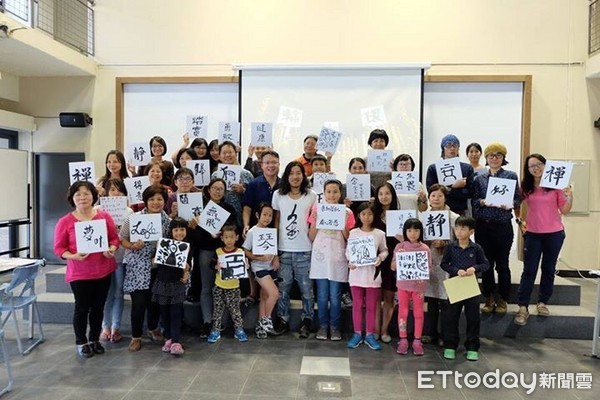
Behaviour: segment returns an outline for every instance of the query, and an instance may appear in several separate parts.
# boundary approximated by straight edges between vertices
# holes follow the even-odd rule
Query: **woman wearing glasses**
[[[223,245],[218,234],[214,235],[199,227],[198,222],[198,216],[190,221],[190,227],[192,238],[192,244],[195,249],[194,264],[194,269],[198,266],[200,277],[200,286],[199,291],[196,278],[192,277],[192,286],[188,294],[189,300],[197,302],[199,293],[199,298],[203,320],[203,325],[201,331],[201,337],[206,337],[210,332],[212,325],[212,308],[213,304],[212,291],[215,280],[215,270],[211,266],[212,259],[216,259],[216,249]],[[234,208],[225,202],[224,198],[226,190],[226,182],[220,178],[214,178],[208,185],[204,187],[204,205],[211,201],[228,211],[230,215],[224,225],[234,225],[236,220]],[[239,231],[240,226],[236,225]]]
[[[201,190],[194,186],[194,174],[192,170],[182,166],[175,174],[173,182],[177,189],[177,191],[169,195],[165,209],[170,218],[174,218],[178,216],[178,194],[181,194],[194,192],[198,192]],[[193,262],[193,266],[191,273],[190,283],[191,285],[188,291],[188,300],[195,302],[199,299],[201,289],[200,286],[200,276],[199,257],[198,252],[194,252]],[[190,151],[190,149],[186,149],[186,151]]]
[[[564,227],[560,216],[566,214],[571,210],[573,198],[571,186],[561,190],[540,187],[546,160],[541,154],[532,154],[526,157],[521,185],[522,198],[527,207],[526,222],[520,223],[524,238],[524,266],[518,292],[518,302],[519,308],[513,322],[518,325],[525,325],[529,316],[528,306],[539,264],[541,259],[541,275],[540,286],[536,309],[538,316],[549,316],[547,303],[552,294],[556,264],[565,236]]]
[[[484,155],[488,169],[476,175],[474,180],[472,206],[474,216],[476,220],[475,241],[481,245],[490,264],[490,268],[482,274],[482,293],[487,300],[481,311],[487,314],[494,312],[501,314],[507,313],[507,304],[511,282],[511,277],[509,265],[509,256],[514,237],[512,222],[513,211],[518,223],[519,221],[521,199],[518,187],[518,178],[516,173],[502,168],[508,163],[505,158],[507,153],[506,147],[499,143],[492,143],[485,148]],[[514,192],[510,206],[493,204],[486,198],[491,177],[514,180]],[[498,275],[498,286],[495,281],[494,268]],[[507,190],[502,186],[497,189],[501,191]]]

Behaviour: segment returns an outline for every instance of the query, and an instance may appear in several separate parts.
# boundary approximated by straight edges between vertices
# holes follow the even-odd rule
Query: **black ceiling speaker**
[[[92,119],[89,115],[85,113],[69,112],[64,112],[59,114],[60,126],[63,127],[75,127],[79,128],[82,127],[86,127],[92,124]]]

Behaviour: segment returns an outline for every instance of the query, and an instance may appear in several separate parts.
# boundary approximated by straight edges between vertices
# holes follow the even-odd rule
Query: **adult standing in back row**
[[[472,166],[466,163],[460,162],[462,178],[457,180],[451,185],[447,186],[449,191],[446,201],[451,210],[460,215],[464,215],[468,207],[467,205],[468,199],[472,197],[472,185],[474,174]],[[443,159],[449,159],[458,157],[460,148],[460,141],[455,135],[449,134],[442,138],[441,143],[441,155]],[[433,163],[428,168],[426,176],[426,185],[428,190],[434,184],[439,183],[435,163]]]
[[[509,256],[514,237],[512,222],[513,209],[517,219],[520,214],[520,206],[521,202],[517,174],[502,167],[508,163],[505,158],[507,152],[506,147],[499,143],[492,143],[485,148],[484,156],[489,169],[478,173],[475,177],[473,187],[473,197],[472,201],[474,217],[476,221],[475,240],[483,249],[491,267],[482,273],[482,293],[486,301],[481,311],[488,314],[494,312],[501,314],[507,313],[507,305],[511,281],[511,272],[509,266]],[[486,198],[490,177],[514,180],[515,189],[511,207],[491,205]],[[494,271],[498,273],[497,293]]]

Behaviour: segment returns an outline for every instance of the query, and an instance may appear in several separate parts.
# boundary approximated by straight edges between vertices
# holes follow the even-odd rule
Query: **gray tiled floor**
[[[192,337],[185,337],[186,354],[178,358],[163,354],[158,345],[146,341],[140,353],[128,353],[126,340],[119,344],[107,346],[107,353],[87,360],[79,360],[75,354],[71,326],[45,325],[47,341],[25,357],[16,354],[12,332],[7,332],[15,381],[14,390],[3,398],[10,399],[264,399],[346,398],[367,399],[545,399],[597,399],[600,391],[600,359],[590,359],[591,341],[547,339],[482,339],[481,360],[475,363],[466,361],[461,351],[455,361],[443,360],[439,347],[427,346],[425,357],[398,356],[391,345],[384,345],[382,351],[376,353],[364,346],[351,350],[345,349],[345,342],[319,342],[313,339],[301,341],[292,335],[260,341],[252,338],[246,343],[239,343],[226,336],[219,344],[211,345]],[[593,390],[571,389],[537,389],[529,396],[524,388],[496,389],[456,387],[452,378],[444,390],[441,376],[435,375],[431,382],[436,389],[418,389],[418,371],[454,371],[462,373],[476,372],[481,376],[497,369],[504,372],[525,373],[529,382],[533,373],[592,373]],[[300,375],[303,356],[342,357],[349,359],[350,376]],[[321,381],[341,388],[341,393],[320,393],[316,388]],[[6,377],[3,369],[0,375],[3,384]]]

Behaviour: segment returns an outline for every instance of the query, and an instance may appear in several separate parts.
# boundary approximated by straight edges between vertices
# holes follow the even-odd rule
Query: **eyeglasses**
[[[529,170],[538,169],[542,169],[545,165],[544,163],[538,162],[538,163],[530,165],[528,167]]]
[[[220,187],[211,186],[213,187],[210,187],[210,190],[212,190],[220,192],[225,191],[225,188],[223,187],[218,186]]]
[[[188,176],[184,177],[179,177],[178,176],[177,181],[181,182],[185,182],[189,183],[193,181],[193,178],[191,177]]]
[[[409,162],[399,162],[398,165],[404,167],[412,167],[412,164]]]
[[[453,148],[457,148],[459,147],[458,144],[454,143],[449,143],[451,144],[447,144],[443,147],[447,149]]]
[[[491,153],[486,156],[486,158],[488,158],[499,159],[503,157],[503,154],[499,153]]]

